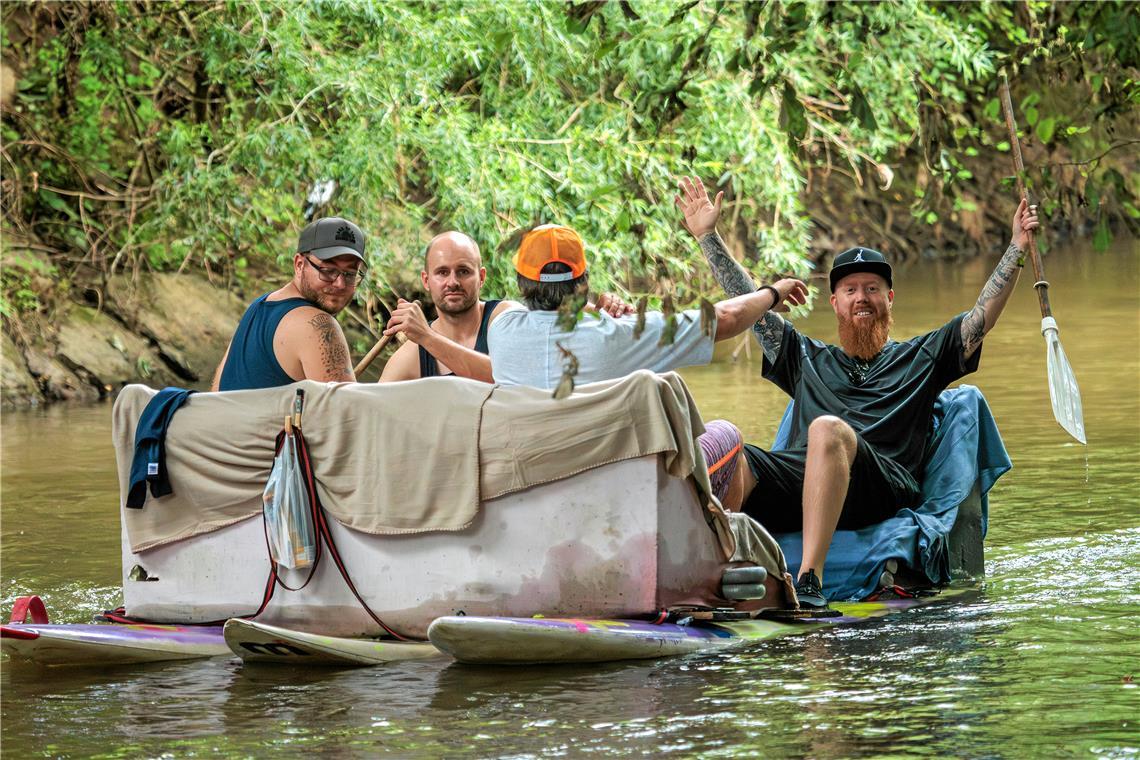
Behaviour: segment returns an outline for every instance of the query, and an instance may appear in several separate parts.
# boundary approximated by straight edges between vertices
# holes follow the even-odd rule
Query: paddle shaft
[[[1017,186],[1020,197],[1028,202],[1028,196],[1024,180],[1024,166],[1009,90],[1008,79],[1003,75],[1000,96],[1009,136],[1016,177]],[[1048,283],[1045,279],[1043,267],[1037,246],[1034,231],[1027,231],[1029,253],[1036,282],[1034,286],[1037,293],[1043,319],[1052,316],[1048,293]]]
[[[383,335],[354,368],[354,375],[358,377],[375,359],[394,337],[393,335]]]

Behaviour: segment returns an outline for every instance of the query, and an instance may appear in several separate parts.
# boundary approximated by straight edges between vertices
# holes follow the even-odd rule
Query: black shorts
[[[913,507],[921,503],[921,490],[912,475],[895,461],[880,455],[857,434],[857,452],[851,468],[851,479],[837,529],[852,530],[875,524],[894,516],[900,509]],[[802,531],[802,496],[807,449],[767,451],[745,443],[744,455],[757,482],[742,509],[773,533]]]

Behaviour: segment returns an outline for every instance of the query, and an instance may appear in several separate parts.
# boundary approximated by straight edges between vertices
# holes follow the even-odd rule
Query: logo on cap
[[[354,233],[348,226],[344,225],[339,227],[336,232],[334,238],[336,240],[346,241],[353,244],[356,244],[356,238]]]
[[[864,262],[862,250],[859,250],[854,258],[852,263],[857,262]]]

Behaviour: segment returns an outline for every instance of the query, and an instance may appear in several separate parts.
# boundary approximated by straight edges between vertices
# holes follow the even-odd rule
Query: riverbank
[[[127,383],[140,382],[156,387],[174,385],[206,387],[246,304],[230,290],[214,286],[201,276],[160,273],[113,279],[103,293],[88,288],[55,305],[49,317],[21,323],[5,320],[3,343],[2,401],[5,408],[25,407],[60,401],[91,401],[108,396]]]

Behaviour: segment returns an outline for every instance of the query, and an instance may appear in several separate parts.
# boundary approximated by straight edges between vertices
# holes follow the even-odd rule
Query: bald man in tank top
[[[473,239],[461,232],[450,231],[439,234],[431,240],[425,250],[421,281],[437,311],[439,317],[429,324],[419,303],[399,299],[385,330],[384,335],[403,334],[408,339],[385,364],[379,383],[452,375],[492,382],[490,361],[487,355],[486,334],[490,322],[507,309],[517,306],[513,301],[480,300],[480,292],[486,277],[479,248]]]

